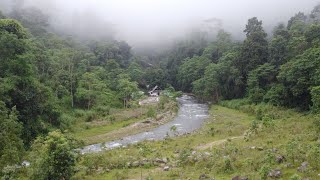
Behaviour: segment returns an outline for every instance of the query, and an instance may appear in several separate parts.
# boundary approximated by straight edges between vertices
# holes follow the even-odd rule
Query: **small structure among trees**
[[[154,97],[158,97],[160,95],[161,89],[156,85],[153,89],[148,92],[149,96]]]

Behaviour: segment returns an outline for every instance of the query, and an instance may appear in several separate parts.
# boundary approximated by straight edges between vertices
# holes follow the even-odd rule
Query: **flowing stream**
[[[174,120],[167,123],[151,130],[147,132],[143,132],[138,134],[125,137],[121,139],[109,142],[90,145],[85,147],[80,150],[82,154],[95,152],[99,152],[105,150],[112,149],[118,147],[124,147],[129,144],[134,144],[146,140],[163,140],[165,137],[179,135],[189,133],[196,130],[200,128],[205,120],[208,116],[208,105],[199,103],[196,99],[191,96],[184,95],[177,99],[179,103],[179,110],[177,115]]]

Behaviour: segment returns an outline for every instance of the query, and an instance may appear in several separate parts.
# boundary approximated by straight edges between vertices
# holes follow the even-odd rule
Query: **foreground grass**
[[[148,142],[144,142],[124,148],[105,152],[98,154],[92,154],[84,156],[79,166],[79,171],[73,179],[199,179],[200,174],[207,177],[219,179],[230,179],[235,176],[244,176],[250,179],[267,179],[270,171],[276,169],[280,169],[282,179],[301,179],[305,177],[317,180],[320,166],[320,152],[317,140],[318,135],[315,132],[312,124],[314,116],[306,115],[290,110],[283,109],[265,105],[255,106],[251,105],[249,106],[241,105],[241,111],[220,106],[213,106],[210,110],[210,117],[205,125],[199,130],[191,135],[182,136],[168,139],[164,141]],[[296,170],[304,161],[308,162],[308,167],[302,172]],[[165,164],[154,163],[155,158],[165,158],[169,161]],[[283,162],[277,163],[276,160],[279,155],[286,157]],[[163,171],[163,166],[170,166],[170,171]],[[227,106],[235,102],[222,104]],[[135,166],[131,165],[134,161]]]

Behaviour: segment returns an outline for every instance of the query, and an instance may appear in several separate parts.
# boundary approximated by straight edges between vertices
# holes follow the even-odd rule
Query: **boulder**
[[[308,162],[303,162],[300,167],[299,166],[297,170],[300,172],[305,172],[307,170],[308,166]]]
[[[269,177],[274,178],[279,178],[283,175],[282,174],[281,170],[277,169],[273,170],[271,170],[268,175]]]
[[[278,153],[278,149],[276,148],[272,148],[272,152],[276,153],[277,151]]]
[[[285,157],[281,155],[277,155],[279,156],[276,156],[276,162],[279,164],[284,162],[285,161]]]
[[[165,171],[169,171],[170,169],[170,167],[168,166],[166,166],[162,169]]]
[[[132,168],[133,167],[137,167],[140,166],[140,162],[139,161],[135,161],[131,163]]]
[[[164,157],[166,158],[163,158],[162,160],[165,164],[168,163],[168,158]]]
[[[248,180],[248,177],[247,177],[236,176],[231,179],[233,180]]]
[[[154,161],[154,162],[162,164],[166,163],[166,162],[159,158],[156,158]]]
[[[301,172],[306,172],[308,168],[308,162],[303,162],[299,168],[298,166],[298,171]]]
[[[257,147],[257,150],[262,151],[265,149],[262,147]]]
[[[201,174],[199,177],[199,179],[206,179],[211,178],[209,176],[205,174]]]

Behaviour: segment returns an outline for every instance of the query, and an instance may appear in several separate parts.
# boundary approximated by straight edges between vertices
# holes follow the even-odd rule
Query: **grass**
[[[100,141],[98,140],[93,140],[92,137],[95,137],[99,135],[108,133],[115,130],[125,127],[138,121],[142,119],[131,119],[129,120],[124,121],[120,121],[113,123],[107,124],[99,126],[84,130],[76,132],[73,134],[76,139],[78,139],[83,140],[85,144],[92,144],[97,143]],[[111,139],[105,139],[107,141]]]
[[[312,122],[314,116],[302,114],[294,111],[265,105],[248,105],[240,103],[238,110],[220,106],[212,106],[210,110],[210,117],[205,125],[199,130],[190,135],[182,136],[161,141],[139,143],[135,145],[131,145],[126,148],[117,149],[97,154],[85,155],[82,159],[79,165],[81,167],[79,172],[73,179],[141,179],[141,173],[144,179],[199,179],[200,174],[205,174],[211,178],[222,179],[230,179],[236,175],[245,176],[251,179],[263,179],[263,175],[268,173],[271,169],[281,169],[282,174],[281,179],[289,179],[295,174],[302,178],[307,177],[313,179],[317,179],[320,168],[320,161],[318,156],[320,152],[317,140],[317,135],[314,130]],[[172,168],[168,171],[163,171],[159,165],[151,161],[156,158],[169,158],[168,165]],[[304,160],[310,164],[305,172],[298,172],[297,169]],[[127,164],[137,161],[143,162],[146,158],[149,162],[137,167],[132,167]],[[285,162],[278,164],[275,160],[277,155],[282,155],[286,158]],[[226,106],[233,102],[226,102],[222,105]],[[241,137],[233,140],[232,137]],[[198,148],[206,146],[205,149]],[[194,150],[197,154],[192,154]],[[253,121],[257,124],[255,127]]]
[[[156,127],[156,125],[152,124],[146,126],[129,127],[131,125],[135,123],[143,121],[147,119],[157,119],[158,121],[158,116],[167,119],[167,122],[171,117],[164,117],[160,115],[164,113],[171,112],[170,114],[174,114],[176,111],[177,102],[172,99],[161,97],[159,105],[153,104],[141,106],[133,108],[123,109],[114,109],[110,111],[109,115],[102,117],[94,114],[94,112],[82,112],[78,113],[85,118],[80,119],[74,126],[72,132],[69,132],[77,139],[83,141],[85,145],[100,143],[113,140],[122,138],[122,137],[138,133]],[[96,117],[89,121],[86,120],[88,116],[91,117],[91,116]],[[165,99],[165,101],[162,100]]]

